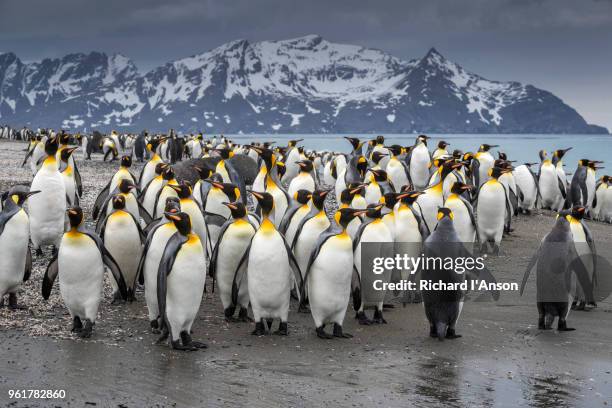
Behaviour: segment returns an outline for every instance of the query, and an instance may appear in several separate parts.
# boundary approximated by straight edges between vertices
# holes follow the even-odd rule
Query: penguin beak
[[[177,193],[181,191],[181,186],[179,185],[169,185],[169,187],[173,189]]]
[[[209,183],[213,186],[220,189],[223,189],[223,185],[222,184],[210,179],[205,179],[204,181]]]
[[[461,189],[466,191],[471,190],[475,187],[471,185],[463,185],[461,188]]]
[[[259,200],[263,198],[263,194],[261,192],[251,191],[253,190],[248,190],[255,198]]]
[[[41,190],[34,190],[36,191],[31,191],[26,194],[26,199],[33,195],[37,194],[41,192]]]
[[[177,215],[173,214],[173,213],[166,212],[164,213],[166,217],[175,221],[179,221],[182,219]]]
[[[74,209],[71,208],[66,211],[71,215],[76,215],[79,213]]]
[[[237,205],[235,203],[223,202],[222,204],[233,210],[236,210],[237,209]]]

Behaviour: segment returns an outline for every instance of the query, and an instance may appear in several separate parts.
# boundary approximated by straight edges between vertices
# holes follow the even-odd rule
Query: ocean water
[[[492,149],[496,158],[498,150],[505,152],[510,160],[517,160],[516,165],[526,162],[539,162],[538,152],[543,149],[549,152],[559,149],[573,148],[565,156],[563,160],[567,172],[573,173],[579,159],[601,160],[605,162],[602,167],[612,168],[612,135],[569,135],[507,134],[454,134],[450,135],[428,134],[432,138],[428,143],[430,151],[434,150],[441,139],[451,144],[447,150],[458,149],[475,152],[481,144],[486,143],[500,146]],[[350,135],[336,134],[305,134],[301,135],[291,134],[281,134],[277,135],[225,135],[241,144],[253,141],[275,141],[280,145],[286,145],[290,139],[304,139],[300,144],[308,149],[323,150],[330,150],[340,152],[350,152],[350,144],[342,137]],[[385,135],[385,144],[412,145],[417,135],[413,134],[391,134]],[[376,134],[351,134],[350,136],[358,137],[365,140],[374,138]],[[603,174],[602,170],[597,174]]]

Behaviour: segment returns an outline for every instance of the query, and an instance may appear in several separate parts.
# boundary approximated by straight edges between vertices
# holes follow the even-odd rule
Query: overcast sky
[[[429,0],[425,1],[395,0],[142,0],[0,0],[0,52],[13,51],[26,61],[61,56],[70,52],[95,50],[110,53],[119,52],[133,59],[140,70],[144,71],[164,62],[206,51],[231,40],[242,38],[252,41],[285,39],[310,34],[319,34],[329,41],[355,44],[378,48],[405,59],[422,57],[432,45],[445,56],[471,71],[490,79],[520,81],[551,91],[575,108],[590,122],[612,128],[612,0]]]

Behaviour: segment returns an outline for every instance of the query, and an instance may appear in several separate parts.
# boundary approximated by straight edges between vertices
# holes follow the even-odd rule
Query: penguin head
[[[130,168],[132,164],[132,157],[128,155],[125,155],[121,157],[120,166],[126,168]]]
[[[188,214],[184,212],[180,212],[178,213],[165,213],[165,216],[173,222],[179,233],[186,236],[191,233],[191,222],[190,218]]]
[[[467,191],[472,190],[474,186],[459,182],[454,182],[451,188],[451,193],[458,194],[456,195],[461,195]]]
[[[384,206],[385,205],[380,203],[378,204],[369,204],[366,209],[365,213],[367,217],[374,219],[378,219],[382,217],[382,213],[381,211]]]
[[[488,174],[491,178],[496,179],[500,177],[502,174],[512,171],[509,169],[503,169],[500,167],[492,167],[488,170]]]
[[[444,141],[439,141],[437,147],[440,149],[444,149],[448,146],[450,145],[450,144]]]
[[[264,216],[268,216],[274,208],[274,203],[272,195],[266,192],[260,192],[250,191],[252,195],[256,198]]]
[[[545,150],[540,150],[539,153],[539,157],[541,161],[547,160],[546,159],[548,154],[547,153]]]
[[[345,231],[351,221],[356,217],[364,213],[366,210],[361,210],[350,208],[342,208],[337,210],[334,216],[335,220]]]
[[[353,151],[357,151],[358,150],[362,147],[363,143],[358,138],[352,137],[344,137],[345,139],[349,141],[349,142],[353,148]]]
[[[559,159],[562,159],[567,152],[573,148],[571,146],[570,148],[564,149],[555,150],[555,151],[553,154],[553,156]]]
[[[125,196],[118,194],[114,196],[113,195],[112,202],[113,209],[117,210],[121,210],[125,208],[126,202]]]
[[[454,215],[452,211],[448,208],[444,207],[439,207],[438,209],[437,216],[437,220],[440,221],[444,219],[454,220]]]
[[[46,140],[45,145],[45,153],[49,156],[55,156],[59,147],[59,145],[57,137],[51,137]]]
[[[288,147],[294,147],[300,142],[304,140],[302,139],[299,139],[295,140],[290,140],[288,143]]]
[[[155,171],[156,175],[162,175],[162,174],[167,167],[169,167],[169,165],[165,163],[157,163],[155,167]]]
[[[16,185],[11,188],[7,193],[7,198],[10,198],[16,204],[21,207],[29,197],[36,194],[42,192],[39,190],[34,190],[30,191],[28,186],[21,185]]]
[[[233,219],[238,219],[243,218],[247,215],[247,211],[245,206],[244,205],[241,201],[238,201],[234,202],[224,202],[223,204],[229,208],[231,212],[231,215]]]
[[[352,199],[354,194],[350,191],[352,190],[348,188],[342,191],[340,197],[340,204],[343,206],[350,206]]]
[[[387,173],[385,170],[379,169],[372,169],[370,168],[369,170],[372,174],[375,181],[378,182],[382,182],[387,181],[388,177],[387,178]]]
[[[315,190],[312,194],[312,199],[311,197],[314,206],[320,211],[324,209],[324,203],[327,196],[329,192],[329,190]]]
[[[427,140],[430,138],[427,136],[422,134],[418,136],[416,140],[416,145],[420,144],[421,143],[425,145],[427,145]]]
[[[296,162],[299,166],[301,171],[304,172],[310,173],[313,169],[313,166],[312,161],[308,160],[303,160]]]
[[[405,191],[397,195],[397,199],[401,200],[402,203],[408,205],[412,205],[417,199],[420,195],[424,194],[424,192],[414,190],[412,191]]]
[[[219,153],[220,157],[224,160],[230,159],[230,158],[234,156],[234,152],[229,148],[227,147],[222,148],[212,149],[216,152]]]
[[[303,205],[307,204],[310,199],[311,199],[312,195],[310,191],[304,189],[300,189],[294,193],[293,198],[294,200]]]
[[[505,161],[507,160],[507,156],[506,153],[498,151],[498,158],[501,160]]]
[[[588,167],[592,169],[593,170],[598,170],[604,168],[602,167],[598,167],[597,164],[600,164],[604,162],[602,161],[597,161],[599,160],[592,161],[594,160],[589,160]]]
[[[583,219],[585,214],[586,208],[582,206],[578,205],[571,207],[571,212],[570,214],[574,219],[581,220]]]
[[[375,151],[374,153],[373,151],[371,158],[374,163],[377,164],[385,157],[389,155],[388,154],[380,152],[381,151]]]
[[[68,163],[69,159],[72,154],[78,147],[74,147],[70,148],[66,148],[60,151],[60,158],[62,162],[67,163]]]
[[[364,156],[360,156],[357,161],[356,167],[361,177],[363,178],[365,174],[368,167],[368,163],[365,157]]]
[[[393,209],[398,200],[397,196],[399,195],[393,192],[389,192],[387,193],[386,193],[381,197],[380,202],[384,204],[386,208]]]
[[[201,166],[193,166],[193,169],[197,172],[200,179],[203,180],[208,178],[211,177],[214,172],[214,170],[205,165]]]
[[[384,145],[385,138],[382,135],[378,135],[375,139],[375,144],[380,145]]]
[[[83,212],[81,208],[77,206],[68,209],[67,212],[69,220],[70,225],[72,229],[76,229],[77,228],[82,224],[83,220]]]
[[[168,166],[163,170],[162,175],[163,180],[168,181],[172,180],[175,178],[175,174],[174,171],[171,166]]]
[[[70,140],[70,136],[69,134],[62,131],[59,136],[59,143],[62,145],[66,145],[68,144]]]
[[[457,160],[462,160],[463,158],[463,154],[462,150],[458,149],[454,149],[452,153],[453,158]]]
[[[128,194],[131,191],[136,188],[136,187],[132,180],[128,179],[121,179],[118,186],[119,191],[124,194]]]
[[[250,145],[249,147],[259,154],[260,157],[264,162],[269,172],[273,167],[275,165],[276,159],[275,155],[272,150],[268,147],[266,145],[270,146],[270,142],[265,142],[264,147],[257,145]]]
[[[488,152],[491,148],[496,147],[500,147],[497,145],[482,144],[479,148],[479,152]]]
[[[278,176],[282,178],[286,172],[286,167],[284,162],[278,161],[276,164],[277,172]]]
[[[387,148],[391,153],[393,156],[397,156],[402,154],[402,150],[403,150],[402,146],[395,144],[396,145],[387,146]]]
[[[183,181],[176,185],[170,185],[170,186],[177,194],[180,199],[187,199],[191,197],[192,192],[192,188],[191,184],[187,181]]]
[[[181,210],[180,200],[176,197],[167,197],[166,200],[164,209],[164,213],[175,214],[180,212]]]
[[[445,180],[443,179],[449,174],[456,169],[460,168],[463,164],[461,162],[457,162],[451,159],[452,160],[446,160],[442,165],[441,176],[441,180]]]
[[[366,184],[352,184],[348,186],[350,188],[351,200],[356,195],[364,195],[365,191]]]

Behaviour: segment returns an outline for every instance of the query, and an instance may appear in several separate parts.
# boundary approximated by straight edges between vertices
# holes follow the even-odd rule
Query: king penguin
[[[64,183],[56,158],[58,143],[56,138],[49,138],[44,146],[47,157],[33,179],[30,190],[42,192],[33,196],[28,201],[30,221],[30,233],[33,246],[36,250],[37,255],[42,255],[42,245],[49,245],[57,246],[61,240],[64,227],[66,204],[66,191]]]
[[[199,310],[203,294],[206,276],[206,269],[205,250],[197,235],[192,232],[190,219],[187,213],[182,212],[177,214],[166,214],[174,223],[177,230],[166,245],[159,266],[157,281],[157,293],[160,316],[162,317],[162,334],[159,341],[165,340],[169,335],[172,348],[177,350],[192,351],[208,347],[203,343],[191,339],[191,328]]]
[[[480,186],[477,195],[476,212],[477,216],[478,234],[480,239],[481,249],[484,253],[488,248],[489,244],[493,244],[493,253],[498,254],[504,230],[510,230],[511,210],[504,185],[497,180],[504,172],[512,170],[507,169],[505,170],[498,167],[493,167],[489,169],[489,180]]]
[[[30,191],[24,186],[15,186],[10,189],[0,212],[0,304],[4,302],[3,298],[8,292],[9,296],[9,308],[14,309],[18,308],[17,301],[17,293],[21,283],[28,280],[31,274],[32,264],[31,252],[28,246],[29,238],[29,218],[22,206],[29,197],[39,193],[39,191]]]
[[[42,293],[44,299],[48,299],[55,279],[59,274],[59,283],[61,296],[73,319],[72,331],[77,333],[82,338],[90,338],[97,316],[98,308],[102,295],[105,265],[109,268],[118,286],[121,296],[125,300],[127,296],[127,288],[120,269],[116,262],[104,246],[100,238],[94,233],[87,230],[83,227],[83,213],[80,207],[72,207],[67,210],[69,219],[70,229],[63,234],[58,252],[49,263],[43,280]]]
[[[352,241],[346,230],[351,220],[361,212],[366,211],[348,208],[344,208],[337,211],[334,217],[334,221],[326,231],[321,234],[311,255],[306,269],[301,299],[305,299],[305,287],[308,286],[308,301],[318,337],[326,339],[335,338],[351,338],[350,334],[344,332],[342,328],[350,297],[351,280],[353,273],[353,248]],[[325,325],[333,322],[333,334],[325,333]]]
[[[432,163],[431,160],[431,156],[427,146],[427,140],[430,138],[425,135],[419,135],[416,140],[414,147],[409,151],[406,158],[406,162],[409,169],[410,178],[414,184],[414,188],[419,190],[423,189],[427,186],[430,176],[430,171]]]
[[[231,210],[231,219],[226,221],[220,231],[218,239],[211,256],[209,274],[217,283],[224,310],[225,321],[249,321],[248,313],[249,297],[247,279],[242,280],[237,295],[237,303],[232,302],[232,287],[238,266],[246,251],[256,231],[256,226],[250,222],[246,208],[241,201],[230,203],[223,203]],[[238,319],[233,318],[237,307],[239,308]],[[246,263],[242,263],[241,268],[246,268]]]
[[[112,198],[112,212],[109,212],[100,225],[100,235],[106,248],[116,261],[123,275],[124,280],[127,286],[127,300],[131,302],[135,300],[135,288],[137,276],[138,265],[141,254],[142,244],[145,238],[139,222],[126,208],[126,197],[121,195],[117,195]],[[114,297],[113,302],[118,302],[122,299],[118,287],[112,278],[111,283],[114,293]]]
[[[238,292],[242,279],[247,278],[248,290],[256,326],[252,334],[257,335],[263,335],[266,331],[266,322],[269,330],[274,319],[280,319],[279,329],[274,333],[281,335],[288,335],[288,317],[291,286],[294,278],[298,288],[302,286],[302,276],[298,265],[283,235],[279,233],[270,218],[274,204],[273,196],[269,193],[252,191],[253,196],[257,199],[262,211],[262,222],[252,239],[250,245],[241,261],[247,261],[246,278],[243,269],[239,264],[233,287],[233,297],[235,304],[237,300]]]

